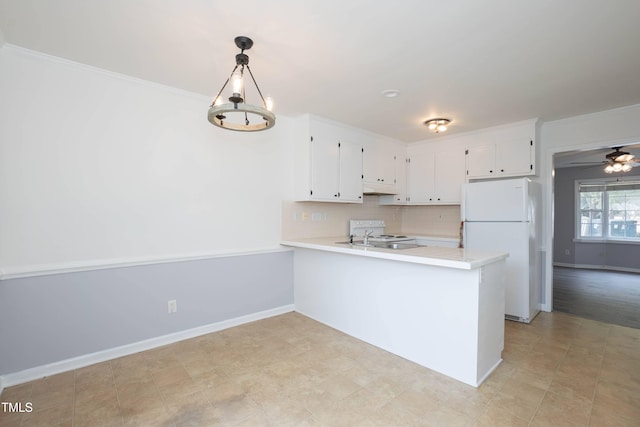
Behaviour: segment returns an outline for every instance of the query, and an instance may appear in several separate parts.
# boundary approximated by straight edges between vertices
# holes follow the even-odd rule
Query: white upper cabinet
[[[536,175],[537,119],[500,126],[462,135],[453,135],[433,141],[408,144],[315,116],[305,115],[295,120],[294,177],[295,200],[352,203],[362,203],[364,194],[378,194],[380,205],[453,205],[461,203],[461,186],[466,180]]]
[[[435,171],[434,166],[434,153],[427,147],[421,146],[414,149],[408,148],[407,173],[407,202],[411,204],[426,204],[430,196],[433,197]]]
[[[395,187],[392,194],[386,195],[379,195],[379,205],[407,205],[407,157],[406,148],[397,146],[396,148],[395,161]],[[365,183],[365,189],[367,186]]]
[[[339,188],[340,184],[339,180],[340,172],[340,148],[339,143],[331,138],[314,137],[310,142],[311,150],[310,163],[311,161],[311,177],[309,191],[310,199],[323,199],[330,200],[338,197]]]
[[[464,155],[464,149],[452,147],[444,149],[428,145],[421,145],[414,147],[410,146],[408,150],[409,160],[407,167],[408,172],[407,177],[407,202],[411,205],[452,204],[459,204],[461,200],[461,187],[465,180]]]
[[[364,147],[363,160],[363,184],[365,193],[392,194],[396,194],[397,170],[398,168],[396,164],[399,155],[397,146],[395,143],[381,139],[373,139]]]
[[[472,144],[468,145],[466,151],[466,179],[487,178],[497,178],[536,175],[536,133],[535,120],[495,129],[479,134]]]
[[[299,119],[296,135],[297,141],[295,145],[295,175],[294,184],[296,200],[305,201],[318,201],[352,203],[362,203],[363,199],[362,184],[362,175],[363,145],[359,140],[358,136],[333,123],[312,117],[307,115]]]
[[[458,204],[461,202],[462,186],[465,181],[464,151],[461,149],[453,149],[435,152],[434,159],[434,182],[433,199],[434,203],[449,204]]]
[[[361,144],[342,140],[339,143],[339,174],[338,197],[340,201],[346,202],[348,201],[361,203],[363,199],[362,170],[363,164],[363,148]]]

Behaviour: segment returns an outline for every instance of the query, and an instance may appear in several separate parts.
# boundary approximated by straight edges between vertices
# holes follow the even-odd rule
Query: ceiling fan
[[[605,155],[605,160],[588,162],[572,162],[570,163],[577,166],[606,165],[604,170],[606,173],[621,172],[628,172],[634,167],[640,165],[640,163],[636,157],[628,152],[624,151],[621,151],[622,146],[612,147],[614,151]]]
[[[627,172],[631,170],[631,168],[640,165],[640,163],[636,161],[634,155],[624,151],[619,150],[623,147],[611,147],[615,150],[613,152],[606,155],[607,163],[608,163],[604,170],[606,173],[621,172]]]

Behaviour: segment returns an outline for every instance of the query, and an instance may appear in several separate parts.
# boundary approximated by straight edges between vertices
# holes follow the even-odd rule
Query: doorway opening
[[[586,318],[640,329],[640,220],[640,167],[633,167],[630,171],[613,174],[605,173],[604,169],[608,160],[606,155],[611,152],[611,147],[556,153],[553,157],[555,175],[553,183],[554,190],[553,211],[554,231],[552,283],[553,289],[553,309]],[[624,151],[640,158],[640,144],[623,147]],[[619,193],[625,196],[621,207]],[[622,186],[623,177],[627,184]]]

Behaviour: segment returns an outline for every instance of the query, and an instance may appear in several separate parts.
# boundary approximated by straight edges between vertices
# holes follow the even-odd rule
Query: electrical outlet
[[[175,300],[169,300],[168,303],[168,314],[176,313],[177,311],[177,301]]]

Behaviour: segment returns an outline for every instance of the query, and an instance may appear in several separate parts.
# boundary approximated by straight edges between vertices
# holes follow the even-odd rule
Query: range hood
[[[397,194],[395,186],[383,185],[371,183],[363,183],[363,195],[393,195]]]

